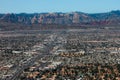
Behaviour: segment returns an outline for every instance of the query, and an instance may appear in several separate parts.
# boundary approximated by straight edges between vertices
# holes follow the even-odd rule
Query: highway
[[[17,71],[12,75],[14,76],[4,79],[5,80],[17,80],[17,79],[24,70],[25,69],[33,65],[35,61],[37,61],[39,59],[43,58],[44,56],[48,56],[49,51],[48,53],[49,50],[50,52],[51,47],[50,49],[49,47],[54,44],[55,41],[57,36],[52,34],[53,35],[48,36],[47,39],[49,39],[47,43],[46,42],[47,46],[44,48],[48,50],[45,50],[46,51],[46,55],[45,53],[40,53],[37,55],[33,57],[29,60],[25,62],[22,66],[18,66],[16,69]],[[49,55],[50,55],[51,54],[49,54]]]

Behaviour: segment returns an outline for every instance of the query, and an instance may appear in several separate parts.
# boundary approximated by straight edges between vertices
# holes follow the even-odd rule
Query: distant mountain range
[[[46,24],[51,25],[51,24],[60,25],[75,25],[73,24],[78,25],[112,25],[117,24],[115,25],[120,25],[120,10],[115,10],[117,11],[113,11],[105,13],[99,13],[91,14],[79,12],[63,13],[38,13],[28,14],[24,13],[16,14],[11,13],[9,14],[0,14],[0,27],[3,27],[7,25],[8,26],[12,24],[13,25],[18,24],[27,25],[25,26],[32,25],[40,25],[44,24],[48,25]]]

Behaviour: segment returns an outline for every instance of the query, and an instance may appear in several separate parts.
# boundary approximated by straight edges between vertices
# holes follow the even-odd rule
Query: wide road
[[[33,58],[32,58],[21,66],[18,67],[17,70],[12,77],[9,78],[7,78],[3,80],[17,80],[17,78],[19,77],[21,73],[24,71],[24,69],[28,68],[29,67],[33,65],[35,61],[37,61],[38,59],[40,59],[46,56],[48,56],[48,52],[47,52],[47,54],[44,53],[45,54],[41,53],[33,57]],[[47,43],[50,43],[45,47],[45,49],[49,49],[47,51],[50,51],[50,49],[49,46],[53,45],[56,39],[56,37],[59,37],[53,34],[47,37],[48,40],[48,37],[49,37],[49,39]],[[54,38],[53,37],[54,37]],[[45,51],[46,51],[46,50]],[[50,55],[50,54],[49,54]]]

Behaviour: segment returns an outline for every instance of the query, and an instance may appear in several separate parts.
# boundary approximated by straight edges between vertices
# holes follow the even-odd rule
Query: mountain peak
[[[104,13],[95,14],[91,14],[75,11],[77,12],[67,13],[58,12],[54,13],[38,13],[30,14],[24,13],[16,14],[10,13],[12,14],[1,14],[0,17],[0,23],[1,21],[4,22],[18,23],[27,24],[63,24],[61,25],[66,24],[89,24],[93,25],[94,24],[98,25],[105,24],[119,24],[120,22],[120,10],[114,10],[116,11],[112,11],[107,13],[102,14]],[[108,13],[112,13],[113,14],[108,14]]]
[[[120,10],[114,10],[112,11],[111,12],[111,13],[120,14]]]

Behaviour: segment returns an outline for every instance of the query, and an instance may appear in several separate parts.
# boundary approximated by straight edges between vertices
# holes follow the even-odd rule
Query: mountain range
[[[36,13],[30,14],[24,13],[16,14],[12,13],[4,14],[0,14],[0,28],[6,27],[7,25],[7,27],[13,25],[20,25],[20,26],[24,25],[28,26],[35,25],[39,26],[40,25],[115,25],[113,24],[118,25],[120,25],[120,10],[115,10],[117,11],[113,11],[104,13],[96,13],[92,14],[80,12],[63,13],[59,12],[60,13],[55,12],[57,13]]]

